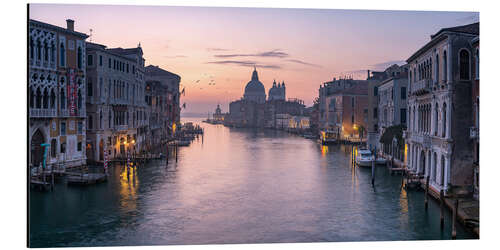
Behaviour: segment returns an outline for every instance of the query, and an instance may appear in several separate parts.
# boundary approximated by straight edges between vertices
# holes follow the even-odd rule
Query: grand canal
[[[451,239],[451,215],[447,212],[445,219],[445,228],[441,232],[439,224],[439,205],[431,199],[428,211],[424,211],[423,192],[401,190],[401,177],[389,175],[387,170],[381,166],[376,169],[375,189],[371,184],[371,170],[354,168],[350,164],[350,147],[340,145],[323,147],[313,141],[278,131],[227,128],[221,125],[200,124],[205,128],[205,136],[196,140],[188,147],[179,148],[178,163],[171,159],[167,167],[164,161],[156,161],[138,168],[135,174],[131,174],[128,178],[124,167],[115,165],[108,182],[88,187],[68,187],[64,184],[58,184],[53,192],[42,193],[32,191],[30,197],[30,239],[32,247],[69,246],[157,245],[174,244],[249,243],[402,240]],[[459,225],[457,238],[462,239],[475,237]]]

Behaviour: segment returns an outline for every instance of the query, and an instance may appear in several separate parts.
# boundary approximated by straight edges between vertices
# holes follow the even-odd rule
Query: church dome
[[[245,94],[250,92],[255,93],[261,93],[265,94],[265,89],[263,84],[259,81],[257,72],[254,68],[251,81],[248,82],[245,88]]]
[[[257,72],[255,68],[254,69],[251,81],[248,82],[245,88],[244,97],[245,99],[253,101],[260,103],[264,102],[266,97],[264,85],[259,81]]]

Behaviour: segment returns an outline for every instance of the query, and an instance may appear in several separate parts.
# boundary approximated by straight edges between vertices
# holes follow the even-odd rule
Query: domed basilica
[[[251,81],[248,82],[245,88],[245,90],[243,98],[245,100],[253,101],[257,103],[265,103],[266,99],[265,89],[263,84],[259,81],[258,76],[258,74],[255,68],[254,69]]]

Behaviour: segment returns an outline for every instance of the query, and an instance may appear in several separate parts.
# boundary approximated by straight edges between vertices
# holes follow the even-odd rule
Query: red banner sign
[[[76,103],[77,99],[77,85],[75,79],[76,78],[74,69],[70,69],[68,74],[68,78],[69,80],[67,86],[68,105],[69,111],[70,116],[76,116],[78,112]]]

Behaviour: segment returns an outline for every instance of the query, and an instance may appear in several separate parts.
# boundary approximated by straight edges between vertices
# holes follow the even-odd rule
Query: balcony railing
[[[411,137],[414,142],[422,144],[425,147],[430,147],[431,145],[431,137],[429,135],[425,135],[413,134]]]
[[[63,109],[62,110],[61,109],[59,113],[60,115],[58,116],[63,117],[70,117],[70,114],[69,109]],[[86,111],[84,108],[82,109],[78,109],[76,115],[74,116],[79,117],[85,117]]]
[[[114,130],[119,131],[123,131],[128,130],[128,125],[118,125],[114,127]]]
[[[411,93],[419,95],[420,94],[424,94],[430,92],[431,88],[431,79],[422,79],[422,80],[412,83],[411,84]]]
[[[30,108],[29,113],[30,113],[30,117],[56,117],[57,115],[57,110],[55,109],[40,109]]]
[[[479,128],[475,127],[470,127],[470,138],[473,139],[478,139],[479,137]]]

